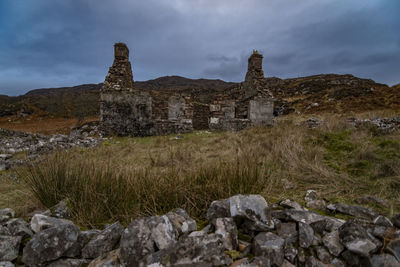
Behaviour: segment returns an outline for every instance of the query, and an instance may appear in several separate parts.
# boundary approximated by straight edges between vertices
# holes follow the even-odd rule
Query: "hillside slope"
[[[363,79],[350,75],[325,74],[312,76],[288,79],[270,78],[265,78],[266,83],[276,99],[275,108],[278,114],[288,114],[293,112],[313,114],[324,113],[343,113],[351,111],[357,112],[390,109],[395,110],[400,110],[400,85],[390,87],[386,85],[377,83],[369,79]],[[99,106],[99,90],[103,84],[89,84],[70,87],[31,90],[23,96],[13,97],[0,95],[0,117],[7,117],[11,116],[24,117],[28,115],[68,118],[92,117],[98,116]],[[167,76],[143,82],[135,82],[136,88],[144,90],[157,90],[171,92],[178,92],[189,91],[195,94],[199,94],[206,98],[210,95],[228,88],[236,84],[220,80],[192,79],[176,76]]]

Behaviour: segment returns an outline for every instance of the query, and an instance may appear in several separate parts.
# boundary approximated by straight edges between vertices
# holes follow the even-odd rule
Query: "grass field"
[[[286,118],[270,128],[252,128],[237,133],[200,131],[180,136],[168,136],[137,138],[110,138],[97,148],[73,150],[54,154],[32,169],[17,169],[22,177],[18,185],[5,177],[0,179],[0,208],[7,207],[15,208],[22,215],[41,207],[54,205],[61,199],[68,198],[74,221],[83,226],[98,226],[117,220],[127,223],[138,216],[164,213],[174,208],[182,207],[199,220],[204,220],[206,210],[211,201],[240,193],[255,193],[263,195],[269,202],[275,202],[288,197],[302,203],[306,190],[313,189],[330,202],[354,203],[357,198],[366,195],[374,195],[389,201],[391,208],[376,207],[380,211],[388,215],[399,210],[400,184],[400,132],[381,133],[370,127],[355,129],[344,123],[342,118],[330,115],[321,127],[312,130],[296,122],[296,118]]]

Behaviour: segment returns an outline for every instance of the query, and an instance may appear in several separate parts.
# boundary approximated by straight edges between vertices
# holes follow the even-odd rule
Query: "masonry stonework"
[[[114,48],[114,62],[110,68],[101,91],[100,118],[101,131],[106,135],[133,136],[143,136],[173,134],[189,132],[204,129],[238,131],[250,126],[259,126],[272,125],[273,119],[273,98],[271,94],[266,88],[262,66],[262,55],[255,50],[249,59],[248,70],[244,82],[214,94],[201,96],[202,92],[184,92],[172,94],[161,90],[141,90],[135,89],[129,55],[129,48],[123,43],[115,43]]]

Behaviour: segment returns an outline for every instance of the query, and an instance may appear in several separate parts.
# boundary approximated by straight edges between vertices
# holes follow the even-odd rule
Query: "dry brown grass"
[[[69,198],[72,210],[76,221],[83,225],[98,225],[118,219],[127,222],[138,216],[163,213],[178,207],[185,208],[192,216],[202,219],[208,206],[212,200],[223,198],[239,193],[261,193],[270,203],[288,197],[302,203],[305,192],[309,189],[317,190],[321,197],[333,202],[338,201],[353,203],[357,198],[366,194],[375,195],[385,199],[392,203],[392,210],[397,210],[400,193],[400,137],[398,132],[378,135],[376,131],[370,128],[354,129],[342,122],[344,118],[332,115],[323,118],[325,122],[322,127],[312,130],[298,123],[298,118],[288,117],[270,128],[251,128],[238,133],[223,132],[213,133],[202,131],[184,135],[183,139],[177,139],[173,136],[166,136],[139,138],[111,138],[105,141],[101,147],[90,149],[79,149],[53,156],[33,169],[27,180],[36,197],[46,206],[51,206],[64,197]],[[386,214],[391,210],[379,209]]]
[[[54,118],[38,116],[34,115],[35,116],[29,116],[24,118],[20,118],[16,116],[13,116],[0,118],[0,128],[8,129],[11,130],[28,132],[33,133],[39,133],[48,135],[51,134],[69,134],[71,130],[77,123],[79,119],[73,118]],[[98,121],[98,118],[94,117],[90,117],[85,119],[83,123],[94,121]]]

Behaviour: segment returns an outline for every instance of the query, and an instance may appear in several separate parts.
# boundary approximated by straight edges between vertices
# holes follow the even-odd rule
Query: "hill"
[[[400,84],[392,87],[377,83],[370,79],[362,79],[349,74],[344,75],[330,74],[324,74],[305,77],[282,79],[274,77],[265,78],[266,88],[270,90],[276,99],[275,106],[275,114],[282,115],[293,113],[298,114],[311,114],[334,113],[346,114],[350,112],[360,112],[384,110],[400,111]],[[15,97],[0,95],[0,127],[18,130],[27,130],[35,132],[53,132],[56,128],[58,133],[68,133],[70,128],[85,119],[97,120],[99,109],[99,93],[102,83],[97,84],[87,84],[71,87],[40,89],[35,89],[21,96]],[[135,82],[135,87],[142,90],[153,90],[167,93],[190,92],[199,99],[207,99],[219,92],[233,87],[237,84],[220,80],[196,79],[190,79],[178,76],[166,76],[152,80]],[[48,131],[40,130],[45,127]]]
[[[396,110],[400,110],[400,89],[399,85],[392,87],[382,84],[376,83],[370,79],[361,79],[349,74],[344,75],[329,74],[287,79],[283,80],[278,78],[265,78],[269,88],[277,99],[276,106],[282,113],[286,114],[295,111],[308,114],[329,113],[361,112],[387,109]]]

